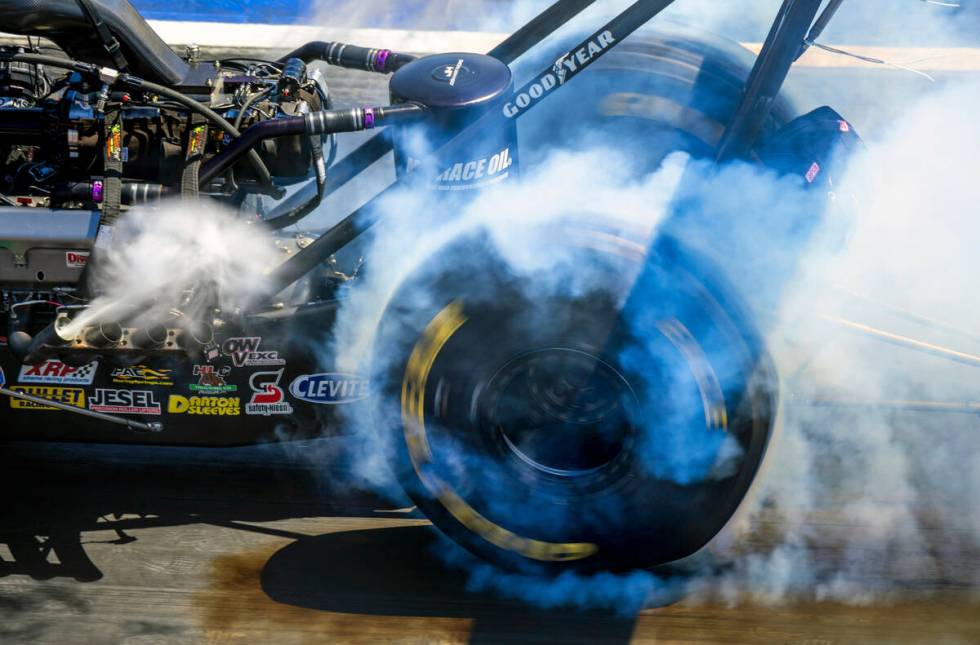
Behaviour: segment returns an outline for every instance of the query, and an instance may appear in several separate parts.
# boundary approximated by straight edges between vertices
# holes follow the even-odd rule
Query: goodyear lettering
[[[222,416],[237,416],[241,414],[240,407],[240,399],[233,397],[199,396],[186,397],[178,395],[170,395],[168,403],[168,413],[175,414]]]
[[[564,83],[569,73],[575,74],[615,43],[617,38],[608,30],[603,32],[584,46],[573,52],[568,53],[556,62],[552,70],[541,76],[524,91],[517,94],[512,101],[507,102],[503,107],[503,115],[508,118],[515,118],[535,103],[559,86]]]

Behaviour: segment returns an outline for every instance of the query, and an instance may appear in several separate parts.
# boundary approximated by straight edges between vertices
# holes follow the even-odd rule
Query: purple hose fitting
[[[92,182],[91,195],[92,201],[96,203],[102,203],[103,197],[104,186],[102,181],[98,180]]]
[[[376,116],[374,108],[364,108],[364,129],[373,129],[376,124]]]
[[[383,49],[378,52],[374,62],[375,69],[379,72],[384,72],[387,61],[392,52],[386,49]]]

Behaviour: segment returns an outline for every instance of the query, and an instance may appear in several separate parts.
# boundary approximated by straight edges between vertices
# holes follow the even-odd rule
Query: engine
[[[234,203],[250,193],[272,193],[289,184],[323,181],[323,137],[300,134],[265,139],[253,148],[276,183],[264,182],[246,157],[201,186],[197,181],[198,169],[229,146],[229,136],[180,103],[149,92],[106,90],[102,85],[80,74],[37,64],[12,61],[0,63],[0,315],[22,302],[62,302],[75,291],[95,242],[108,187],[105,155],[116,145],[121,168],[118,201],[121,209],[178,194],[201,193]],[[299,116],[329,107],[329,94],[321,76],[297,58],[281,64],[257,61],[196,61],[191,51],[185,76],[175,89],[188,98],[202,104],[243,132],[256,123]],[[106,128],[107,119],[114,115],[119,129]]]

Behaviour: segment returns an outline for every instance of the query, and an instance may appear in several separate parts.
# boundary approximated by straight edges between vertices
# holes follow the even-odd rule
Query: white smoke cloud
[[[974,248],[980,237],[980,187],[971,158],[980,130],[971,117],[980,104],[977,85],[951,87],[909,107],[905,116],[852,162],[846,181],[836,187],[838,207],[816,234],[817,242],[800,258],[800,274],[787,289],[768,341],[782,375],[782,430],[771,446],[757,489],[737,519],[710,546],[711,563],[727,562],[719,574],[713,565],[680,583],[642,572],[622,575],[582,576],[569,573],[550,581],[500,572],[488,565],[453,556],[451,565],[470,567],[473,587],[551,605],[632,607],[676,597],[679,583],[688,599],[777,602],[804,597],[864,603],[895,593],[980,547],[980,507],[968,483],[980,480],[980,442],[974,414],[902,412],[897,401],[976,402],[975,368],[897,347],[831,322],[839,318],[952,347],[961,352],[978,352],[980,308],[975,297],[980,280]],[[507,262],[500,268],[528,277],[529,289],[559,289],[570,276],[536,233],[547,222],[598,203],[617,229],[648,240],[664,213],[686,161],[674,155],[657,172],[637,182],[617,170],[627,166],[607,150],[561,154],[523,182],[483,197],[456,216],[418,216],[433,209],[425,193],[392,207],[396,223],[381,230],[368,257],[385,258],[382,268],[370,274],[341,314],[337,334],[338,361],[347,370],[359,365],[379,340],[369,334],[399,285],[459,236],[485,229]],[[794,190],[793,186],[737,166],[711,187],[708,203],[740,211],[751,200],[777,200]],[[391,453],[390,439],[367,432],[370,459],[356,461],[357,473],[370,483],[392,485],[383,464]],[[781,253],[779,236],[741,241],[759,245],[760,265],[742,270],[741,278],[764,276],[766,253]],[[943,321],[941,328],[924,324],[896,309]],[[868,305],[867,298],[889,306]]]
[[[205,302],[227,311],[234,311],[250,304],[267,290],[266,270],[284,258],[269,234],[257,226],[248,224],[232,212],[207,202],[191,203],[169,202],[157,208],[140,207],[129,210],[120,219],[114,230],[110,248],[100,252],[93,281],[96,297],[85,311],[74,320],[72,327],[79,330],[91,321],[110,321],[124,318],[138,324],[159,324],[169,319],[174,308],[189,317],[210,323],[209,313],[193,309]],[[194,289],[200,297],[202,288],[215,295],[214,302],[189,297]]]

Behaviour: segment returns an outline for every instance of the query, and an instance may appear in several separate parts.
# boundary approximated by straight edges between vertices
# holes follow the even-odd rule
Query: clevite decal
[[[298,376],[291,384],[289,390],[291,395],[298,399],[312,403],[331,405],[350,403],[361,400],[369,396],[369,380],[357,375],[338,373],[323,373],[318,374]]]

